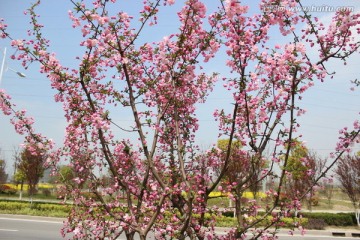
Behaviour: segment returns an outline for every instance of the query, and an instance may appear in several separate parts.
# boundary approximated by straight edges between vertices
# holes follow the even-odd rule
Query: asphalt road
[[[60,234],[60,230],[62,226],[62,219],[54,218],[37,217],[27,216],[5,215],[0,214],[0,240],[59,240],[63,239]],[[360,239],[359,237],[348,237],[352,235],[348,231],[345,237],[333,237],[329,232],[323,231],[309,231],[305,236],[301,236],[296,233],[296,236],[291,236],[285,231],[278,234],[280,240],[337,240],[342,239],[340,240]],[[125,240],[125,237],[120,237],[120,240]],[[220,228],[219,233],[224,233]],[[154,239],[151,235],[148,239]]]
[[[0,215],[0,240],[20,240],[24,239],[29,240],[58,240],[63,239],[60,234],[60,230],[63,224],[62,219],[52,218],[36,217],[26,216],[4,215]]]

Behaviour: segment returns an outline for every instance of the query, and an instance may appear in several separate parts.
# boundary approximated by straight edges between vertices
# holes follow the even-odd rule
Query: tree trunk
[[[312,211],[312,203],[313,197],[313,193],[311,190],[310,195],[308,202],[308,209],[311,213]]]
[[[33,196],[35,192],[35,187],[37,186],[32,185],[34,184],[29,183],[29,196],[31,204],[33,203]]]
[[[134,240],[134,237],[135,233],[133,232],[129,233],[125,233],[126,237],[127,240]]]
[[[235,210],[237,221],[237,231],[236,236],[237,238],[241,238],[243,234],[244,226],[244,214],[242,210],[242,206],[241,199],[242,193],[237,194],[238,197],[236,197],[235,202]]]
[[[237,198],[236,197],[235,204],[235,211],[237,220],[237,224],[241,227],[242,227],[244,222],[243,215],[241,209],[241,199]]]
[[[360,209],[355,209],[355,214],[358,226],[360,226]]]
[[[20,189],[19,200],[22,200],[23,186],[24,182],[22,181],[21,180],[21,185]]]

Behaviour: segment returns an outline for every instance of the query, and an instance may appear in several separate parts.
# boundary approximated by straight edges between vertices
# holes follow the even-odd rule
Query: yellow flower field
[[[216,192],[211,192],[209,195],[209,197],[227,197],[228,195],[228,193]],[[244,192],[242,196],[242,197],[250,199],[253,199],[254,197],[252,192]],[[266,196],[266,194],[262,192],[259,192],[258,195],[260,198],[265,198]]]
[[[47,183],[40,183],[37,185],[38,189],[50,189],[55,188],[55,185]],[[20,190],[21,188],[21,184],[15,185],[17,184],[4,184],[4,185],[9,187],[13,189]],[[23,190],[28,190],[28,184],[23,184]]]

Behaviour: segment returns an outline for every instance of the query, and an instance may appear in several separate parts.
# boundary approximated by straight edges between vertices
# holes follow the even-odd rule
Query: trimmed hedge
[[[308,219],[309,222],[306,227],[309,229],[323,229],[327,226],[353,226],[357,225],[357,223],[356,218],[354,213],[337,213],[315,212],[300,212],[302,213],[298,213],[297,217],[302,217]],[[235,213],[231,212],[224,212],[221,214],[225,217],[233,218]],[[257,213],[261,216],[264,213],[262,212]]]
[[[66,204],[51,203],[41,202],[35,202],[31,203],[27,201],[7,200],[0,200],[0,213],[18,214],[45,216],[62,217],[66,217],[70,211],[71,206]]]
[[[308,229],[323,230],[324,230],[327,225],[323,219],[311,218],[309,220],[308,218],[308,223],[304,226]]]
[[[281,226],[279,227],[292,228],[298,226],[300,222],[300,225],[307,225],[309,219],[305,218],[282,218],[276,225]],[[218,218],[217,219],[216,226],[219,227],[234,227],[238,224],[236,218],[230,217],[220,217]],[[268,226],[271,222],[273,217],[269,216],[262,221],[257,224],[256,223],[256,227]],[[257,220],[256,219],[255,217],[251,217],[246,219],[247,222],[250,223]]]

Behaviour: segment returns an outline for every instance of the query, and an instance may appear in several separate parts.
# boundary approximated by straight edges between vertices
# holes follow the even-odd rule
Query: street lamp
[[[25,74],[17,71],[9,67],[6,67],[6,70],[5,67],[6,51],[6,48],[4,48],[3,54],[3,58],[1,63],[0,72],[0,86],[1,84],[1,83],[4,71],[10,70],[14,72],[19,76],[25,78],[26,76]]]
[[[27,77],[26,76],[24,73],[20,72],[17,71],[9,67],[7,67],[6,70],[10,70],[17,74],[19,76],[23,78]]]

